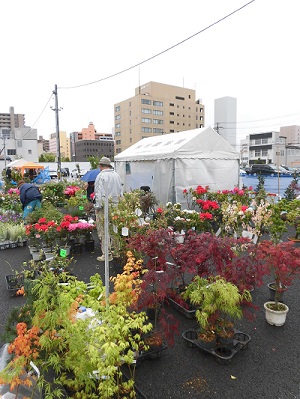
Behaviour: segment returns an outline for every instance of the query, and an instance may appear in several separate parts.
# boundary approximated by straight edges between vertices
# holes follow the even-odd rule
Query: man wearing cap
[[[102,157],[99,162],[100,172],[96,178],[94,187],[95,199],[96,226],[99,239],[101,243],[102,255],[103,256],[97,257],[97,261],[105,261],[105,248],[104,215],[104,205],[103,203],[106,193],[112,204],[117,204],[119,199],[122,194],[122,184],[120,176],[115,172],[111,164],[110,159],[106,157]],[[110,261],[113,259],[111,251],[111,243],[110,236],[108,236],[108,260]],[[107,193],[104,191],[107,186]]]
[[[36,208],[41,208],[41,205],[42,195],[38,187],[30,183],[25,183],[25,181],[21,179],[18,183],[18,188],[20,192],[20,200],[22,204],[23,214],[23,219],[24,219]]]

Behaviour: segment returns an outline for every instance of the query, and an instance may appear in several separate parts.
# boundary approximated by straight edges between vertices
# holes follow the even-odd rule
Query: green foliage
[[[41,189],[41,192],[43,196],[43,201],[48,201],[55,205],[59,202],[64,202],[65,196],[64,192],[66,188],[66,183],[64,182],[53,182],[51,181],[43,186]]]
[[[183,296],[185,300],[189,299],[193,305],[197,305],[196,318],[199,326],[205,329],[209,327],[210,320],[212,316],[216,315],[223,318],[238,319],[242,318],[243,312],[242,314],[241,304],[243,300],[250,302],[252,301],[250,293],[246,290],[241,294],[235,285],[218,276],[215,277],[203,278],[196,276],[192,282],[188,286]]]
[[[267,194],[265,188],[265,179],[263,175],[259,174],[257,176],[258,180],[258,184],[256,188],[256,192],[257,192],[256,196],[256,200],[258,203],[262,200],[266,200],[267,196]]]
[[[295,172],[293,175],[293,179],[288,186],[285,191],[283,195],[286,200],[291,201],[295,199],[299,193],[300,189],[300,187],[298,183],[299,181],[299,177]]]
[[[32,224],[37,223],[40,218],[46,218],[48,222],[49,221],[52,220],[56,222],[60,223],[63,217],[63,214],[50,202],[45,202],[43,201],[40,209],[36,209],[31,213],[28,215],[26,220],[28,224]]]
[[[39,162],[55,162],[55,157],[57,156],[53,153],[44,153],[39,156]]]
[[[98,168],[100,157],[98,156],[89,156],[87,159],[88,162],[90,162],[91,168],[91,170],[96,169]]]
[[[61,385],[67,386],[70,392],[68,397],[73,398],[89,399],[100,398],[105,399],[119,397],[120,392],[127,391],[127,398],[134,398],[134,374],[136,353],[143,344],[141,337],[143,333],[149,332],[152,327],[146,320],[146,315],[142,313],[130,312],[125,304],[119,299],[109,304],[105,299],[105,291],[100,276],[96,275],[92,277],[89,284],[81,283],[75,278],[69,280],[69,285],[60,285],[61,277],[44,270],[41,278],[37,280],[31,289],[35,299],[31,303],[31,311],[32,319],[27,321],[27,328],[34,326],[39,333],[38,340],[31,343],[36,348],[27,352],[27,356],[20,356],[17,362],[12,362],[0,374],[0,378],[8,379],[23,373],[20,363],[26,368],[30,361],[34,362],[41,372],[40,383],[43,387],[46,399],[59,398],[62,392]],[[125,364],[130,368],[130,380],[126,381],[122,379],[121,366]],[[46,381],[45,377],[49,371],[54,371],[56,376],[55,385]],[[81,314],[78,309],[81,305],[88,306],[89,313]],[[14,313],[14,321],[21,319]],[[38,352],[38,356],[33,355]]]

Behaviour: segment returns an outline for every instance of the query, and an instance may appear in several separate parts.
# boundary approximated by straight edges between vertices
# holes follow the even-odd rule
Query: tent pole
[[[176,200],[175,183],[175,159],[173,159],[172,162],[172,203],[175,204]]]

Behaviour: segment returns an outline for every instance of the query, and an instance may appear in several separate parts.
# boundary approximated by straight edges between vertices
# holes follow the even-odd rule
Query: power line
[[[33,128],[39,120],[44,112],[50,101],[53,95],[53,92],[51,92],[50,98],[48,100],[46,104],[38,117],[34,123],[29,129],[22,137],[23,140],[29,133]]]
[[[200,34],[221,22],[238,12],[255,1],[256,0],[252,0],[247,3],[218,20],[207,26],[201,30],[192,35],[185,39],[150,57],[140,62],[125,69],[105,77],[91,82],[74,86],[63,87],[59,87],[59,89],[73,89],[94,84],[114,77],[124,73],[141,65],[167,52],[184,43]]]

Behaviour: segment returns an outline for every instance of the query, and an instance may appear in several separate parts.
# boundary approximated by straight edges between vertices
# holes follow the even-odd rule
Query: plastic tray
[[[6,285],[8,290],[11,291],[16,291],[21,288],[24,284],[24,276],[21,272],[20,274],[8,275],[5,276]]]
[[[187,318],[189,319],[193,319],[195,318],[195,314],[196,310],[194,309],[190,310],[185,308],[179,304],[179,303],[175,301],[170,297],[168,297],[167,300],[174,309],[175,309],[182,314]]]
[[[189,347],[197,347],[207,353],[213,355],[220,364],[229,364],[234,356],[241,350],[246,349],[251,339],[249,335],[243,332],[238,330],[234,330],[234,338],[232,344],[225,346],[227,345],[216,344],[216,346],[210,349],[203,347],[198,339],[199,330],[188,330],[182,333],[182,337],[187,343]]]

